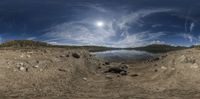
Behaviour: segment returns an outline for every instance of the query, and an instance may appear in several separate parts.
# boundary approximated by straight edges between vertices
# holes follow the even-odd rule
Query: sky
[[[0,43],[12,40],[36,40],[46,42],[51,44],[64,45],[94,45],[99,46],[122,47],[134,47],[143,46],[151,44],[167,44],[174,45],[189,46],[197,44],[200,44],[200,1],[198,0],[0,0]]]

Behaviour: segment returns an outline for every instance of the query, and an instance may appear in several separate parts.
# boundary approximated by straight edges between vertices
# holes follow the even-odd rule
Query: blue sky
[[[200,15],[199,9],[200,9],[200,0],[0,0],[0,38],[1,42],[12,40],[20,39],[33,40],[37,40],[47,42],[52,44],[67,45],[96,45],[101,46],[124,47],[134,47],[157,43],[162,44],[181,45],[188,46],[200,43],[200,31],[199,27]]]

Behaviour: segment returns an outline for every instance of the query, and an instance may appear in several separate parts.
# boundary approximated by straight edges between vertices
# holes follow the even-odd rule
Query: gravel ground
[[[58,48],[41,48],[39,49],[1,49],[0,52],[0,98],[3,99],[9,98],[26,99],[199,99],[200,97],[200,61],[200,50],[194,49],[189,49],[180,51],[176,51],[164,54],[157,58],[150,60],[132,64],[120,63],[113,63],[96,59],[85,50],[69,50]]]

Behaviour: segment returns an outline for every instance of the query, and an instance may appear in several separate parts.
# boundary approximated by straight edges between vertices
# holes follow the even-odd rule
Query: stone
[[[112,79],[112,77],[113,76],[109,75],[104,76],[108,79]]]
[[[28,55],[27,54],[27,58],[30,58],[32,56]]]
[[[72,55],[73,57],[78,59],[79,57],[80,59],[80,55],[76,53],[73,53]]]
[[[175,70],[175,68],[170,68],[173,70]]]
[[[157,61],[161,59],[158,57],[155,58],[151,60],[153,61]]]
[[[83,80],[87,81],[87,78],[85,77],[84,76]]]
[[[60,69],[59,67],[58,71],[65,72],[67,71],[64,69]]]
[[[24,56],[24,54],[20,55],[21,58],[25,57]]]
[[[162,66],[161,69],[166,70],[167,68],[168,67]]]
[[[140,75],[137,74],[132,74],[131,77],[136,77]]]
[[[110,62],[105,62],[105,65],[110,65]]]
[[[106,71],[103,73],[112,73],[116,74],[127,75],[127,70],[125,69],[123,69],[119,67],[112,67],[110,68]]]
[[[120,74],[123,75],[127,75],[127,72],[125,71],[121,71]]]
[[[195,63],[190,66],[190,67],[194,69],[200,68],[199,67],[197,63]]]
[[[154,72],[158,72],[158,69],[155,69]]]
[[[121,65],[120,68],[124,70],[127,70],[129,66],[124,64],[125,65]]]
[[[19,67],[19,70],[22,71],[26,71],[26,68],[24,67]]]
[[[66,57],[69,57],[69,55],[66,55]]]
[[[196,61],[194,57],[186,57],[185,55],[181,55],[183,56],[179,57],[179,61],[182,63],[192,63],[192,64],[196,63]]]
[[[32,67],[36,68],[40,68],[39,67],[38,65],[36,65]]]

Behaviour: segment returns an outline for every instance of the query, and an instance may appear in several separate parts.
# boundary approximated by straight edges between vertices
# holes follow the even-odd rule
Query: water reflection
[[[97,58],[103,59],[108,61],[119,62],[125,61],[127,62],[136,61],[149,59],[154,57],[156,55],[148,52],[143,51],[129,50],[110,50],[112,51],[109,51],[97,52],[91,54],[95,54]]]

